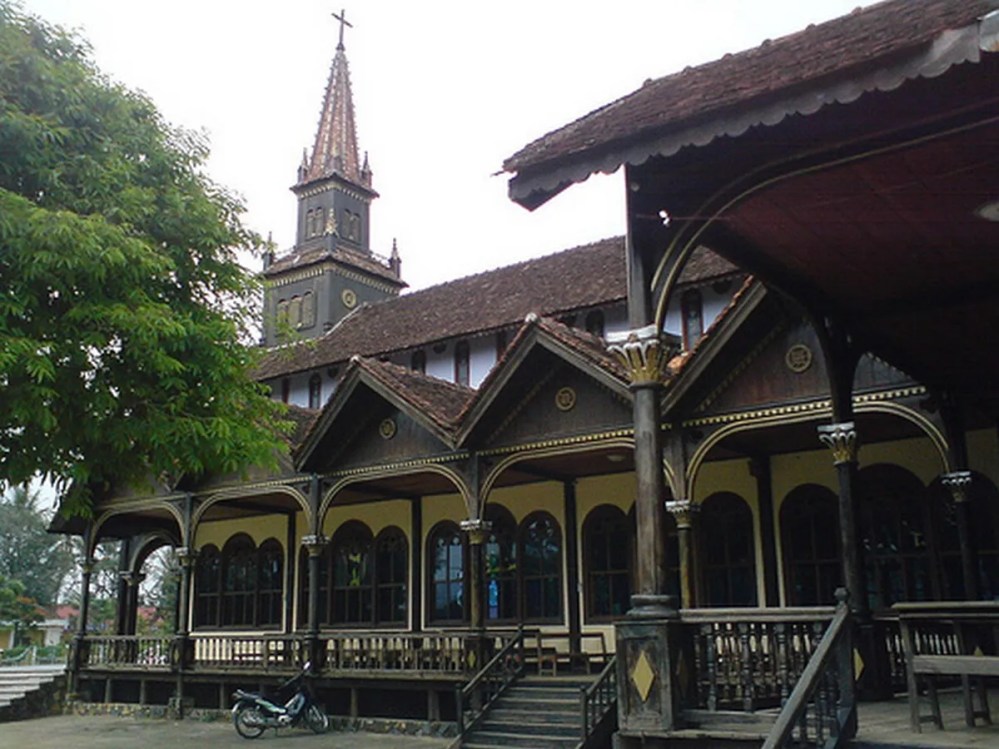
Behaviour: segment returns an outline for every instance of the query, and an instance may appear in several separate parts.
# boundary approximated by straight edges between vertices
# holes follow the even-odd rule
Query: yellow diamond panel
[[[859,680],[865,668],[865,663],[858,649],[854,649],[853,655],[855,679]]]
[[[647,700],[656,676],[655,671],[645,651],[643,650],[636,663],[631,675],[631,678],[643,702]]]

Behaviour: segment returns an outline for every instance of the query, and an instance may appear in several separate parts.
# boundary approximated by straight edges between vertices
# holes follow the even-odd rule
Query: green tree
[[[250,464],[270,464],[280,446],[281,407],[249,375],[253,352],[249,346],[258,292],[251,276],[237,263],[236,249],[260,246],[258,238],[240,224],[242,207],[233,196],[210,181],[201,170],[208,151],[201,136],[168,126],[147,97],[109,81],[90,61],[88,45],[78,37],[21,12],[10,0],[0,0],[0,391],[0,482],[19,484],[40,473],[57,482],[67,511],[87,513],[93,495],[145,481],[172,481],[183,475],[237,471]]]
[[[14,624],[14,646],[24,644],[28,630],[32,628],[43,619],[38,609],[38,604],[24,593],[24,586],[20,581],[7,578],[0,573],[0,622]]]
[[[51,606],[58,603],[58,595],[68,573],[74,568],[73,554],[67,538],[47,533],[49,518],[40,506],[38,493],[19,485],[0,498],[0,574],[23,583],[25,594],[43,606]]]

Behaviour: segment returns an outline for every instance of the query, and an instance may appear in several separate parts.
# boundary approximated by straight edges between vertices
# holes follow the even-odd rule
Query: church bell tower
[[[370,204],[379,194],[372,188],[372,174],[366,152],[362,161],[359,154],[348,63],[343,40],[345,27],[351,27],[343,12],[334,16],[340,23],[339,40],[332,62],[311,154],[305,150],[293,189],[298,201],[295,247],[277,260],[270,254],[265,256],[264,344],[268,346],[323,335],[360,305],[396,295],[405,285],[400,276],[401,261],[394,246],[388,258],[376,255],[370,248]]]

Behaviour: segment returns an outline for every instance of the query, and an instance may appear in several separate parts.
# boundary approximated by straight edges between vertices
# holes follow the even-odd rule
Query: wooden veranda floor
[[[871,703],[861,703],[859,707],[859,730],[854,746],[859,748],[868,747],[900,747],[944,749],[987,748],[994,749],[999,746],[999,690],[995,689],[989,691],[989,702],[995,722],[991,725],[978,725],[971,729],[965,725],[960,689],[941,690],[940,699],[944,730],[939,730],[931,723],[924,724],[922,733],[914,733],[910,728],[908,700],[904,694],[890,701]],[[928,713],[929,707],[924,702],[924,710]]]

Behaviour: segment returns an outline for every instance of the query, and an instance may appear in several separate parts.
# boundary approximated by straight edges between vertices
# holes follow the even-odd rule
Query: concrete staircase
[[[461,745],[465,749],[495,749],[499,747],[518,747],[534,749],[576,749],[580,744],[580,689],[592,683],[593,677],[552,677],[528,676],[518,681],[496,700],[476,727],[465,735]]]
[[[0,668],[0,722],[50,714],[59,707],[66,680],[65,675],[66,669],[64,665],[48,666],[6,667]]]

